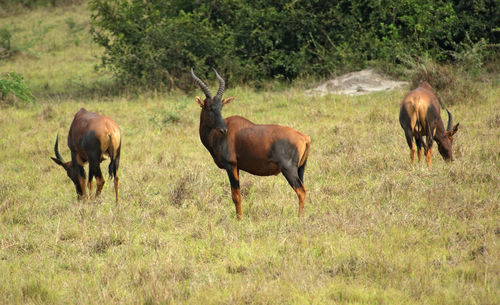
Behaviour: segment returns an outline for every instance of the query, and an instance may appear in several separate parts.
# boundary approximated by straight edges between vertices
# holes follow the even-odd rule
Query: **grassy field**
[[[279,90],[256,91],[245,87],[228,88],[225,96],[236,95],[238,99],[223,110],[223,116],[239,114],[259,123],[273,123],[291,126],[311,136],[311,152],[304,179],[308,191],[304,219],[297,218],[297,198],[283,176],[257,177],[242,172],[243,220],[237,222],[226,173],[216,167],[198,136],[199,108],[192,95],[180,92],[109,95],[87,94],[110,79],[108,74],[94,72],[100,50],[91,44],[87,31],[89,16],[83,5],[64,9],[43,9],[0,19],[0,26],[16,27],[16,43],[24,49],[10,61],[0,61],[0,70],[22,73],[39,98],[36,104],[24,107],[3,107],[0,111],[0,303],[6,304],[342,304],[500,304],[500,83],[496,80],[482,82],[482,96],[450,108],[460,126],[454,146],[455,163],[446,164],[436,151],[431,169],[424,162],[409,166],[409,151],[398,121],[399,104],[406,90],[352,97],[331,95],[319,98],[306,96],[301,85]],[[65,139],[74,114],[82,107],[109,115],[120,125],[124,137],[120,170],[121,202],[115,205],[112,179],[107,179],[100,199],[87,203],[77,201],[73,185],[61,168],[51,161],[56,134]],[[38,24],[47,29],[29,46]],[[59,146],[64,159],[70,158],[66,145]]]

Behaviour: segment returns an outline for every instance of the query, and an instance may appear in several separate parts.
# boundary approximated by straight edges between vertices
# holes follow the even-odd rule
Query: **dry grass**
[[[228,89],[227,96],[236,94],[237,100],[222,111],[224,115],[240,114],[258,123],[276,123],[294,127],[311,136],[312,148],[305,176],[308,193],[304,219],[296,218],[298,206],[296,195],[282,176],[264,178],[241,173],[244,220],[237,222],[226,174],[217,168],[199,140],[198,131],[199,108],[191,96],[179,93],[139,95],[125,94],[117,97],[63,98],[68,78],[80,73],[84,84],[97,77],[91,68],[83,71],[70,54],[77,51],[68,45],[69,53],[52,62],[54,71],[64,71],[65,77],[43,72],[45,51],[39,57],[0,63],[0,68],[24,73],[29,84],[49,83],[49,88],[59,88],[63,95],[46,95],[36,105],[23,108],[3,108],[0,113],[0,263],[0,303],[95,304],[141,303],[148,304],[329,304],[498,304],[500,300],[500,209],[500,159],[498,122],[500,86],[482,85],[483,97],[473,101],[474,109],[464,104],[454,105],[451,109],[460,128],[454,149],[457,161],[447,165],[436,152],[432,169],[423,163],[409,166],[409,152],[397,119],[400,100],[406,92],[381,93],[358,97],[330,96],[318,98],[306,96],[297,89],[257,92],[241,87]],[[107,180],[101,198],[91,203],[77,202],[73,186],[62,170],[50,160],[56,134],[66,135],[73,116],[80,107],[110,115],[120,126],[124,135],[121,166],[121,202],[115,205],[112,180]],[[63,19],[76,8],[62,10],[35,11],[33,17],[44,14],[46,20]],[[61,145],[62,157],[69,158],[69,151]],[[81,54],[88,54],[90,47],[84,47]]]

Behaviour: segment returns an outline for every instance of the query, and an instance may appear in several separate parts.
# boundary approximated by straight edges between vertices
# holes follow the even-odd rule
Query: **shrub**
[[[29,88],[24,84],[24,78],[21,74],[13,72],[7,73],[0,73],[0,99],[5,105],[14,104],[18,104],[18,100],[26,103],[30,103],[34,102],[34,98]]]
[[[484,60],[487,55],[487,44],[485,39],[481,38],[477,43],[473,43],[468,35],[465,35],[466,41],[460,43],[459,46],[458,52],[451,52],[452,57],[454,58],[458,65],[461,69],[474,75],[478,75],[484,63]]]
[[[189,67],[196,66],[197,72],[203,75],[203,71],[207,71],[218,62],[228,59],[224,54],[230,54],[228,49],[231,44],[224,33],[213,29],[208,20],[203,18],[201,13],[193,13],[189,14],[181,12],[174,18],[170,18],[165,12],[164,3],[159,2],[127,1],[110,2],[106,1],[94,1],[89,4],[96,13],[92,14],[93,26],[91,30],[95,42],[105,47],[106,51],[102,59],[102,66],[107,67],[124,81],[131,81],[149,85],[166,84],[171,87],[178,86],[182,87],[182,83],[187,83]],[[181,79],[180,83],[174,81]]]
[[[438,62],[453,60],[452,52],[461,52],[464,41],[471,46],[479,42],[498,43],[500,39],[492,30],[499,18],[496,14],[500,9],[483,9],[492,5],[495,0],[479,0],[470,5],[462,1],[407,0],[399,1],[347,1],[228,0],[208,1],[187,0],[183,1],[101,0],[91,0],[89,4],[92,11],[91,32],[95,41],[106,49],[101,66],[113,71],[124,81],[137,81],[149,85],[165,84],[182,87],[190,83],[189,68],[195,65],[197,73],[204,77],[211,76],[210,67],[216,67],[228,81],[238,81],[280,79],[292,80],[300,76],[309,75],[328,76],[338,70],[351,70],[382,62],[386,65],[397,65],[403,56],[418,57],[426,55]]]

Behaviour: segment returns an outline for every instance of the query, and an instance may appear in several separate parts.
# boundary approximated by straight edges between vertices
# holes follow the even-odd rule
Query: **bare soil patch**
[[[306,94],[311,95],[317,95],[322,96],[331,93],[336,94],[357,95],[361,95],[379,91],[389,91],[409,84],[407,82],[391,80],[386,76],[376,72],[371,69],[367,69],[365,70],[349,73],[327,81],[313,89],[306,90]]]

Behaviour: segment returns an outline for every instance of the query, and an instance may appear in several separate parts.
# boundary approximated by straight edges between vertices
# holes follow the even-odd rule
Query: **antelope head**
[[[83,171],[83,167],[79,166],[71,161],[65,162],[58,150],[58,137],[57,135],[54,150],[56,158],[52,157],[51,158],[54,162],[64,168],[68,177],[71,179],[75,186],[76,191],[79,198],[83,197],[82,183],[85,179],[85,172]]]
[[[458,131],[459,122],[453,127],[453,118],[451,113],[446,109],[449,118],[448,123],[446,130],[442,136],[435,136],[434,139],[438,145],[438,150],[442,156],[445,161],[453,161],[452,151],[453,139],[454,134]]]
[[[195,96],[195,101],[199,104],[202,109],[200,120],[200,127],[203,125],[211,129],[215,129],[222,134],[227,134],[227,128],[221,112],[223,106],[233,101],[235,98],[234,96],[222,99],[225,87],[225,82],[214,68],[214,71],[219,83],[219,88],[215,96],[212,95],[207,85],[199,78],[195,75],[193,70],[191,67],[191,74],[193,79],[203,92],[205,95],[205,100],[198,96]]]

